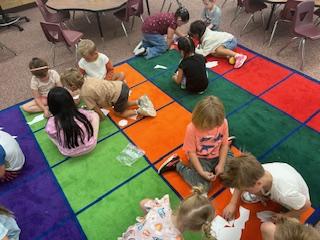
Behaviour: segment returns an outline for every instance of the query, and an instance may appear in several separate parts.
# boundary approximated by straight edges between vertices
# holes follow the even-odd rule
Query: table
[[[269,29],[270,25],[275,9],[276,5],[279,4],[284,4],[288,1],[286,0],[264,0],[264,2],[272,4],[272,6],[268,20],[266,28],[267,31]],[[320,0],[315,0],[315,7],[320,7]]]
[[[49,8],[58,11],[68,10],[69,11],[87,11],[96,13],[96,16],[99,30],[101,38],[103,39],[103,33],[101,25],[100,17],[99,13],[102,12],[106,11],[110,11],[119,9],[124,6],[127,2],[127,0],[48,0],[46,4]],[[146,0],[148,12],[150,16],[150,13],[149,4],[148,0]]]

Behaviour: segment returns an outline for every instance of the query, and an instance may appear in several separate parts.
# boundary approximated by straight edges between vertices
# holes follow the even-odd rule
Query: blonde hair
[[[83,57],[85,57],[89,55],[95,51],[96,51],[96,47],[95,43],[91,40],[87,39],[83,39],[79,42],[78,46],[78,50],[79,54]]]
[[[219,176],[225,186],[239,189],[243,189],[253,187],[260,178],[264,176],[265,171],[260,162],[250,153],[244,151],[240,156],[236,157],[231,157],[227,159],[224,168],[224,172]]]
[[[201,186],[196,187],[194,186],[192,190],[192,195],[183,200],[178,209],[176,213],[178,228],[179,230],[203,231],[204,235],[205,235],[205,239],[210,240],[216,240],[210,235],[211,226],[211,222],[215,215],[215,211],[206,195],[203,187]]]
[[[192,113],[192,122],[195,126],[196,128],[205,130],[214,128],[222,125],[224,121],[225,115],[224,107],[222,103],[218,97],[214,96],[208,96],[203,99],[197,103]]]
[[[64,86],[69,87],[76,86],[77,88],[81,88],[84,82],[84,78],[82,74],[80,73],[78,69],[74,68],[67,68],[61,75],[61,81]]]
[[[319,240],[320,238],[320,232],[311,226],[302,224],[297,220],[295,219],[281,218],[276,224],[276,229],[274,235],[274,240],[290,240],[294,239],[305,240]]]
[[[12,212],[6,208],[4,206],[0,205],[0,215],[5,215],[9,217],[14,217],[13,212]]]

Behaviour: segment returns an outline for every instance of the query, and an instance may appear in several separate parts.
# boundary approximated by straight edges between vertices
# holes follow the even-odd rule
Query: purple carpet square
[[[0,114],[0,127],[3,128],[3,131],[7,132],[12,135],[15,136],[21,137],[29,133],[30,133],[30,131],[29,127],[26,122],[23,115],[20,110],[18,106],[1,111]]]
[[[71,211],[64,198],[61,191],[54,181],[53,175],[46,171],[45,173],[22,184],[13,191],[11,191],[1,196],[1,203],[15,213],[16,219],[21,229],[21,239],[34,239],[46,232],[56,224],[67,219],[72,219]]]

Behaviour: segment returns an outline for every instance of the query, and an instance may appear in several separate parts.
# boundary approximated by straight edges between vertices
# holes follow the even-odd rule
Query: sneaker
[[[235,57],[236,61],[234,67],[235,68],[239,68],[243,65],[247,58],[247,56],[242,54],[237,54]]]
[[[248,192],[244,192],[241,196],[242,201],[246,203],[257,203],[261,201],[262,200],[261,197],[258,196],[254,194],[252,194]]]
[[[142,47],[138,49],[134,52],[135,56],[142,56],[146,55],[147,52],[145,48],[143,47]]]
[[[133,51],[134,55],[136,52],[136,51],[142,47],[142,41],[140,41]]]
[[[138,100],[138,105],[139,107],[148,108],[154,108],[153,104],[147,95],[145,95],[141,96]]]
[[[149,108],[139,107],[137,111],[137,113],[143,116],[147,116],[154,117],[156,116],[156,110],[153,108]]]
[[[172,171],[176,170],[176,166],[180,161],[180,159],[178,155],[176,154],[171,155],[163,164],[162,164],[158,170],[158,174],[163,174],[163,173],[168,171]]]
[[[227,138],[229,139],[228,140],[229,146],[234,145],[234,143],[236,139],[236,137],[235,136],[231,136]]]

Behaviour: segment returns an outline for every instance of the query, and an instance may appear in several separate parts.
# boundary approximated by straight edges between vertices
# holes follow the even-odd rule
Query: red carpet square
[[[211,61],[218,61],[218,66],[217,66],[211,69],[215,72],[222,75],[228,71],[232,69],[234,69],[234,65],[229,64],[228,60],[224,58],[218,58],[210,56],[206,58],[208,59],[206,60]],[[247,55],[247,61],[252,58],[256,56],[255,54],[244,49],[240,47],[237,47],[235,50],[235,52],[241,53]]]
[[[320,113],[317,114],[317,115],[310,120],[310,121],[306,124],[310,127],[319,132],[320,132]]]
[[[225,78],[231,81],[237,85],[256,95],[258,95],[269,88],[276,83],[280,81],[290,74],[290,71],[278,65],[264,59],[260,57],[257,57],[243,66],[243,67],[237,70],[228,73],[224,75]]]
[[[269,103],[289,114],[298,120],[302,122],[306,121],[306,120],[320,108],[320,84],[309,80],[300,75],[294,74],[288,79],[266,93],[261,98],[265,100]]]
[[[146,156],[148,157],[151,162],[155,162],[167,153],[178,146],[183,143],[185,132],[186,126],[191,120],[191,113],[186,110],[177,103],[175,102],[163,108],[157,112],[157,116],[154,118],[147,118],[125,129],[125,132],[133,142],[146,152]]]

